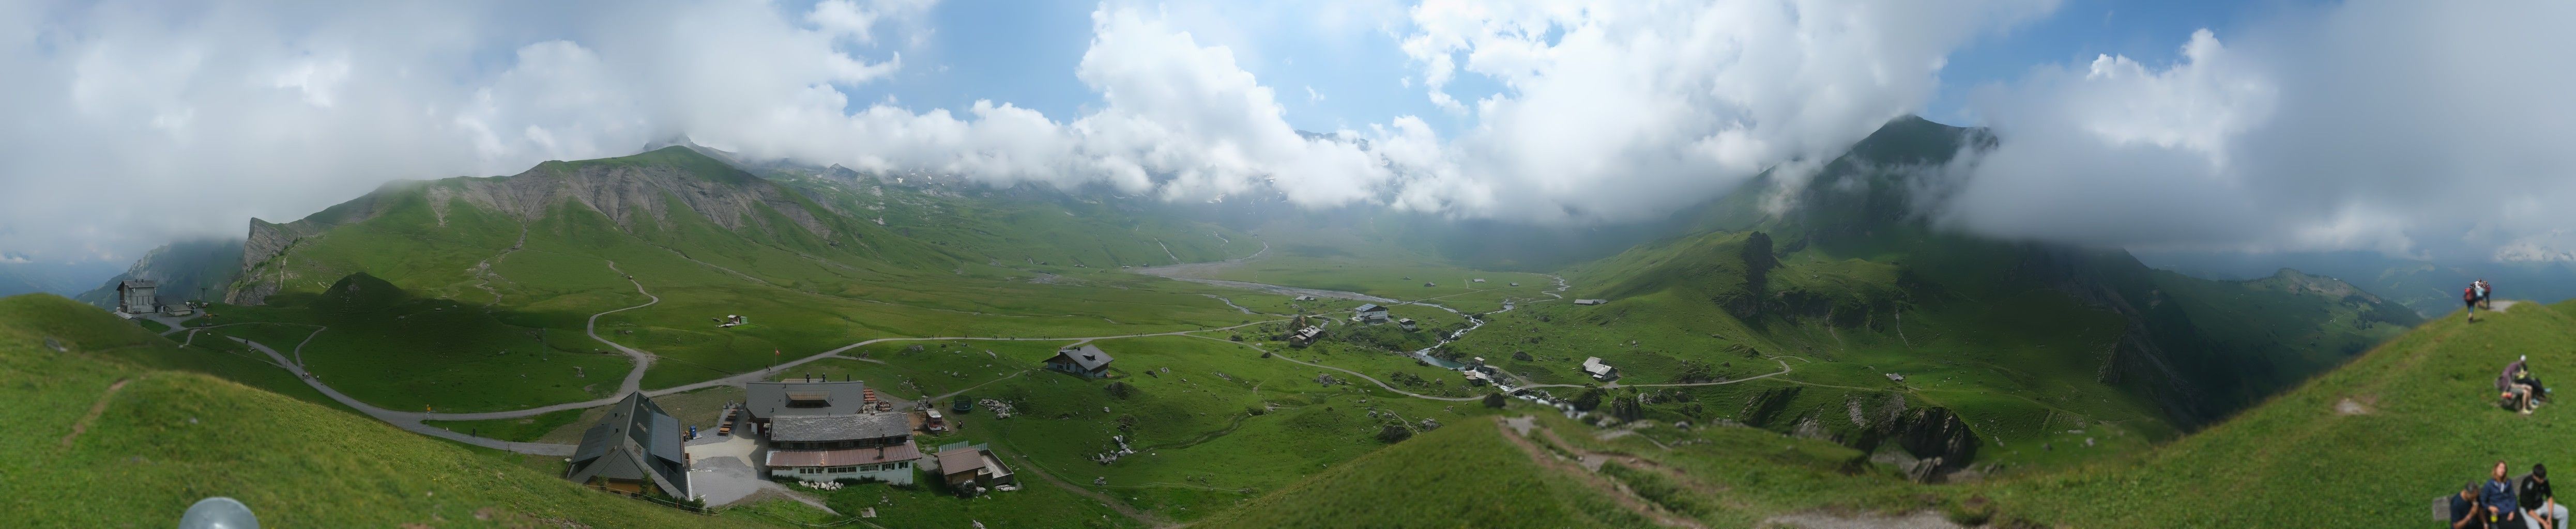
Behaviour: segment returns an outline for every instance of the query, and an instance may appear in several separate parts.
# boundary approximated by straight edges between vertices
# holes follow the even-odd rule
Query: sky
[[[1945,227],[2000,237],[2139,249],[2257,252],[2365,250],[2424,259],[2575,260],[2576,161],[2558,154],[2576,131],[2576,71],[2557,66],[2576,54],[2576,38],[2551,26],[2576,17],[2571,2],[1965,0],[1457,1],[1009,2],[949,0],[447,2],[23,1],[1,3],[0,100],[0,262],[125,262],[173,238],[240,236],[249,218],[290,221],[394,180],[515,174],[540,161],[618,156],[675,136],[755,156],[872,170],[949,172],[996,184],[1100,185],[1181,202],[1270,193],[1316,208],[1366,204],[1466,218],[1578,224],[1641,220],[1709,199],[1768,169],[1796,180],[1891,119],[1907,115],[1993,130],[1999,146],[1926,171],[1956,188],[1917,212]]]

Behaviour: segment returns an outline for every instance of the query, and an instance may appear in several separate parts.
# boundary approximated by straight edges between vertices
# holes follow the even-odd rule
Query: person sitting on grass
[[[2490,480],[2481,488],[2480,495],[2481,508],[2491,529],[2504,529],[2524,526],[2519,505],[2519,500],[2514,492],[2512,483],[2508,481],[2507,466],[2504,460],[2498,460],[2491,469]]]
[[[2496,380],[2496,385],[2502,405],[2523,414],[2530,414],[2535,404],[2534,399],[2536,384],[2525,384],[2526,380],[2536,382],[2526,369],[2527,355],[2505,367]]]
[[[2527,354],[2520,359],[2526,365],[2518,371],[2513,382],[2526,388],[2531,399],[2539,403],[2545,403],[2550,402],[2550,390],[2527,367]]]
[[[2519,480],[2520,507],[2524,512],[2527,529],[2568,529],[2568,511],[2566,506],[2555,503],[2550,484],[2547,480],[2545,466],[2535,463],[2529,475]]]

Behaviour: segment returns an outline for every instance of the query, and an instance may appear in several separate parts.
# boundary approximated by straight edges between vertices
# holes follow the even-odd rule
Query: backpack
[[[2476,299],[2475,294],[2474,287],[2470,288],[2464,288],[2462,301],[2473,301]]]

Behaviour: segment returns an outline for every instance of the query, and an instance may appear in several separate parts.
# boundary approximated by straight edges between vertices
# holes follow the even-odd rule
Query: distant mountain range
[[[2576,298],[2576,262],[2540,260],[2510,261],[2431,261],[2391,257],[2379,252],[2303,252],[2268,254],[2197,252],[2140,252],[2140,258],[2152,266],[2205,278],[2238,279],[2266,276],[2282,266],[2342,279],[2373,293],[2400,303],[2428,318],[2460,309],[2460,291],[2474,279],[2487,279],[2503,297],[2551,302]]]
[[[128,280],[152,280],[157,282],[156,293],[163,300],[221,300],[239,273],[243,243],[242,239],[203,239],[171,243],[151,250],[121,273],[99,285],[72,297],[77,301],[111,309],[116,303],[116,289],[119,283]]]

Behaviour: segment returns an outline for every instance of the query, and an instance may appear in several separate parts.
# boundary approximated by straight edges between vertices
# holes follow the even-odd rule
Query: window
[[[814,467],[801,467],[797,469],[799,474],[813,474],[822,472],[823,469]]]
[[[842,473],[855,472],[858,467],[856,466],[841,466],[837,467],[830,467],[822,471],[827,473]]]

